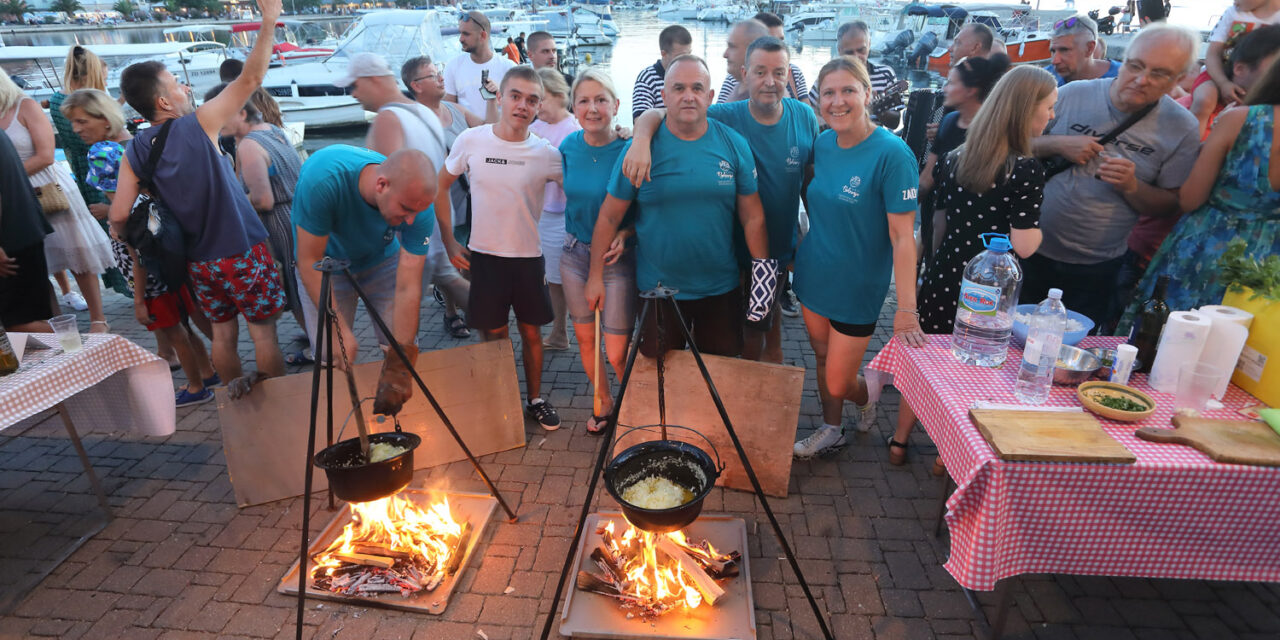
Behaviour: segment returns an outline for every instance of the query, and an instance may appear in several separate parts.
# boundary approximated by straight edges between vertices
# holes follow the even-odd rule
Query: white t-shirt
[[[543,208],[545,187],[548,182],[562,184],[563,177],[561,152],[544,139],[530,133],[523,142],[508,142],[497,137],[493,132],[493,125],[483,125],[463,132],[457,137],[444,165],[453,176],[466,173],[471,184],[472,220],[469,249],[500,257],[537,257],[542,255],[537,225]]]
[[[1227,7],[1222,14],[1210,37],[1210,42],[1229,43],[1229,46],[1233,46],[1240,36],[1260,26],[1280,23],[1280,10],[1267,17],[1259,17],[1250,12],[1239,11],[1233,7]]]
[[[423,152],[431,161],[436,171],[442,166],[446,156],[446,139],[443,129],[436,114],[422,104],[414,102],[392,102],[379,109],[379,113],[388,111],[395,115],[401,127],[405,146]],[[434,221],[434,209],[423,213],[429,215],[433,218],[431,237],[433,241],[428,250],[429,254],[437,254],[444,251],[444,243],[439,241],[439,233],[438,222]]]
[[[507,70],[515,66],[507,57],[495,55],[484,64],[478,64],[473,61],[470,54],[464,53],[457,56],[446,65],[444,72],[445,93],[457,96],[458,102],[473,113],[485,114],[485,101],[480,93],[482,70],[488,70],[490,78],[496,83],[500,83]]]

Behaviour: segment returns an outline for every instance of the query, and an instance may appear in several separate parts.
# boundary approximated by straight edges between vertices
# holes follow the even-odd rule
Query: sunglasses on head
[[[1065,28],[1071,28],[1075,26],[1079,21],[1078,17],[1073,16],[1069,18],[1059,21],[1054,24],[1054,30]]]

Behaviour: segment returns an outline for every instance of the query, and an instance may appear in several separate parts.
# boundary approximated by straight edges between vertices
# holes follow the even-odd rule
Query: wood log
[[[602,546],[598,546],[590,553],[590,558],[602,566],[617,585],[625,583],[625,577],[617,561],[609,551],[607,547]]]
[[[446,573],[452,575],[457,572],[466,553],[468,544],[472,534],[472,524],[468,521],[463,523],[462,530],[447,566]]]
[[[353,543],[353,549],[356,553],[387,557],[406,560],[411,558],[412,554],[406,551],[393,550],[384,546],[372,543]]]
[[[683,571],[689,575],[706,603],[712,606],[725,592],[706,571],[686,552],[678,545],[665,536],[657,536],[656,548],[679,563]]]
[[[332,554],[335,558],[349,563],[386,569],[390,569],[394,565],[395,560],[389,557],[358,553],[344,553],[339,551]]]
[[[576,581],[576,585],[579,590],[586,591],[608,596],[615,597],[621,594],[615,585],[611,584],[605,579],[589,572],[580,570],[577,575]]]

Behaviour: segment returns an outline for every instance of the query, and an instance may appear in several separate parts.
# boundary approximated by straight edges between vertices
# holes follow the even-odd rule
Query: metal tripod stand
[[[712,380],[701,354],[694,341],[685,318],[674,300],[676,291],[663,287],[660,282],[657,288],[640,294],[644,302],[631,338],[626,365],[605,428],[582,508],[555,588],[552,604],[540,636],[541,640],[549,639],[566,580],[583,533],[583,526],[591,508],[593,498],[612,445],[622,404],[639,350],[639,338],[651,310],[657,313],[656,305],[666,302],[675,313],[686,341],[741,462],[744,470],[810,606],[826,640],[835,639],[813,595],[788,541],[773,512]],[[658,371],[663,368],[663,354],[658,353]]]
[[[327,444],[333,446],[333,366],[323,366],[323,354],[332,354],[334,325],[338,321],[332,306],[332,277],[336,273],[346,278],[364,304],[378,331],[387,338],[390,348],[403,363],[449,433],[456,442],[508,517],[508,522],[516,522],[517,516],[508,505],[479,462],[464,442],[434,396],[430,391],[362,288],[349,270],[349,261],[325,257],[314,265],[315,269],[322,272],[321,288],[317,308],[319,314],[314,342],[316,349],[311,392],[310,421],[305,467],[305,481],[299,561],[296,625],[296,637],[301,640],[308,574],[309,534],[318,412],[319,394],[322,370],[326,370],[326,398]],[[359,401],[353,399],[355,412],[360,412]],[[331,509],[333,504],[332,492],[329,497]]]

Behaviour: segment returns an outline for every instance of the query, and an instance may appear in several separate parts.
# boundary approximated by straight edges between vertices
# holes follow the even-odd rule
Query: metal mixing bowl
[[[1101,360],[1095,355],[1083,349],[1067,345],[1061,345],[1053,376],[1053,383],[1061,385],[1077,385],[1087,380],[1095,374],[1102,365]]]

